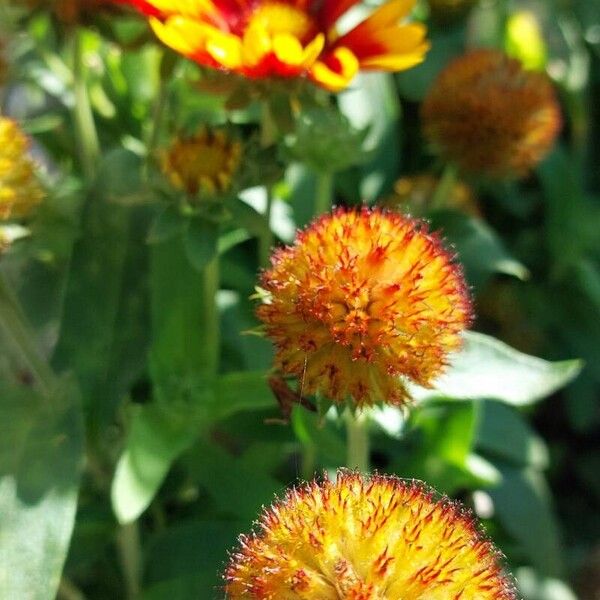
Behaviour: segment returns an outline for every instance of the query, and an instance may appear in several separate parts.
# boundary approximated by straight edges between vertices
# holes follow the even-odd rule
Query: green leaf
[[[563,556],[557,522],[551,505],[550,492],[542,475],[535,469],[521,469],[506,465],[497,465],[503,475],[501,484],[488,490],[494,504],[495,514],[504,527],[518,543],[530,563],[543,575],[554,577],[560,577],[564,571]]]
[[[529,275],[527,268],[511,256],[506,250],[500,238],[483,220],[457,212],[444,210],[435,212],[430,215],[432,228],[441,230],[445,238],[454,246],[458,253],[460,261],[464,267],[468,282],[477,287],[483,285],[492,273],[502,273],[523,280],[527,279]]]
[[[446,373],[437,379],[432,390],[411,386],[414,398],[421,400],[438,397],[444,397],[456,399],[475,399],[492,398],[516,405],[524,405],[531,404],[553,393],[574,379],[582,369],[582,363],[578,360],[569,360],[557,362],[551,362],[519,352],[495,338],[476,332],[464,332],[464,348],[451,358],[451,363]]]
[[[445,493],[452,493],[459,487],[463,486],[466,480],[473,478],[468,462],[474,442],[477,429],[479,406],[476,402],[463,403],[441,402],[426,404],[414,410],[406,427],[406,434],[416,438],[414,451],[400,458],[394,466],[395,471],[405,476],[421,479]]]
[[[80,384],[88,421],[99,428],[111,417],[122,395],[137,377],[143,363],[148,331],[147,323],[146,274],[147,248],[143,241],[147,224],[146,207],[130,207],[108,201],[113,194],[128,194],[137,191],[135,166],[140,164],[136,156],[124,151],[116,151],[109,154],[100,168],[100,179],[90,193],[82,215],[81,236],[75,245],[68,275],[59,340],[52,360],[58,372],[68,369],[74,371]]]
[[[541,438],[532,430],[523,416],[515,409],[503,403],[492,401],[484,401],[481,405],[481,413],[482,417],[477,435],[477,448],[484,453],[501,458],[518,466],[530,466],[540,469],[547,468],[549,461],[547,448]]]
[[[70,381],[63,381],[50,396],[42,397],[29,389],[0,387],[0,587],[2,597],[23,600],[54,600],[74,525],[83,450],[83,431],[78,391]]]
[[[249,410],[257,410],[277,407],[276,401],[268,384],[266,375],[263,371],[257,372],[245,371],[225,374],[217,379],[214,391],[215,404],[210,411],[211,420],[221,420],[237,412]]]
[[[185,240],[185,246],[186,254],[190,262],[198,271],[202,271],[212,259],[216,256],[219,233],[218,225],[205,219],[196,218],[192,219],[187,230]]]
[[[519,590],[525,600],[578,600],[577,596],[569,587],[566,583],[555,578],[541,576],[536,570],[528,567],[518,568],[515,574],[517,581]]]
[[[120,523],[131,522],[144,512],[156,494],[174,461],[195,442],[211,423],[241,411],[272,407],[275,403],[263,373],[242,372],[228,374],[218,378],[212,391],[201,382],[190,381],[187,388],[173,385],[168,388],[174,395],[141,407],[134,415],[124,451],[118,462],[112,485],[111,496],[114,511]]]
[[[221,513],[234,515],[250,522],[255,519],[263,505],[269,503],[275,493],[281,491],[283,485],[269,473],[259,467],[258,462],[251,453],[246,453],[238,458],[207,439],[202,439],[195,444],[188,461],[188,472],[190,477],[203,485],[209,495],[213,498]],[[280,446],[274,445],[275,456],[283,456]]]
[[[173,462],[185,450],[192,445],[201,431],[201,426],[207,424],[200,414],[193,414],[191,409],[186,411],[182,406],[165,406],[156,402],[140,408],[134,416],[125,449],[118,462],[111,488],[111,498],[114,512],[120,523],[127,523],[136,519],[150,504]]]
[[[236,539],[240,532],[248,529],[249,524],[244,521],[210,521],[190,520],[183,521],[152,538],[149,543],[145,571],[145,588],[142,600],[160,600],[166,598],[173,600],[188,600],[192,598],[219,598],[224,595],[218,591],[224,584],[220,576],[227,561],[227,551],[235,547]]]
[[[181,234],[186,222],[175,205],[169,205],[160,212],[155,218],[151,225],[147,238],[147,243],[152,244],[161,243]]]

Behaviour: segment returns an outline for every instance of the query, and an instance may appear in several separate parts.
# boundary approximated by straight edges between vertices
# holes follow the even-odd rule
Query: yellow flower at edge
[[[444,497],[437,499],[434,492],[418,482],[377,475],[365,477],[353,472],[339,471],[336,481],[313,482],[289,491],[283,499],[264,511],[259,520],[257,532],[240,538],[240,549],[232,554],[225,574],[227,599],[235,600],[517,600],[511,577],[503,573],[499,560],[500,554],[479,531],[471,515],[459,504]]]
[[[440,73],[427,95],[421,108],[424,133],[435,149],[447,160],[455,163],[464,170],[494,178],[511,178],[523,176],[541,160],[551,148],[560,130],[561,120],[560,108],[552,84],[544,74],[524,70],[519,62],[496,50],[480,49],[471,51],[455,59]]]
[[[29,148],[29,140],[13,120],[0,116],[0,220],[4,220],[25,217],[43,200],[45,194],[35,175],[35,164],[28,154]]]
[[[202,65],[237,73],[251,79],[307,77],[318,85],[332,91],[338,91],[347,87],[360,70],[401,71],[422,62],[430,45],[425,39],[426,29],[421,23],[403,23],[416,0],[390,0],[377,9],[371,16],[346,33],[338,34],[336,23],[358,0],[186,0],[114,0],[133,5],[147,15],[156,34],[167,46]]]
[[[161,169],[175,188],[186,192],[190,197],[201,196],[216,196],[229,190],[232,184],[232,179],[240,165],[242,150],[241,143],[228,137],[224,131],[202,128],[192,136],[178,138],[161,155]]]
[[[352,210],[339,209],[323,216],[298,235],[294,245],[275,251],[271,268],[263,273],[261,283],[267,299],[256,311],[276,349],[275,368],[283,374],[297,376],[304,395],[319,393],[338,404],[349,400],[360,406],[383,402],[399,406],[408,401],[407,380],[426,387],[444,370],[450,352],[460,349],[462,330],[470,324],[471,306],[462,272],[436,236],[428,232],[425,224],[396,212],[373,209]]]

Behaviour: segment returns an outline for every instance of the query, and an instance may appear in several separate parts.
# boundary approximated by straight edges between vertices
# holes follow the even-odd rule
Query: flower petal
[[[176,51],[188,56],[193,55],[204,48],[208,26],[196,20],[180,16],[174,16],[169,18],[164,22],[154,17],[150,19],[150,24],[156,35],[163,43]]]
[[[272,51],[272,43],[271,38],[266,29],[257,23],[246,30],[243,37],[242,53],[244,64],[252,67],[257,65]]]
[[[242,58],[242,40],[237,36],[214,30],[211,34],[206,43],[206,52],[218,63],[228,69],[236,69],[241,67],[243,63]]]
[[[315,62],[310,72],[310,76],[315,82],[332,91],[338,91],[346,87],[356,74],[359,68],[358,60],[349,48],[339,47],[321,61]]]
[[[294,36],[288,33],[278,33],[273,36],[273,51],[277,59],[286,65],[297,66],[302,63],[304,56],[303,47],[299,40]]]
[[[309,66],[313,64],[317,59],[323,50],[325,43],[325,37],[323,33],[319,33],[304,49],[303,59],[302,62],[304,66]]]
[[[382,30],[396,29],[396,34],[399,38],[402,34],[397,29],[401,27],[399,21],[408,15],[413,5],[415,0],[392,0],[379,8],[365,20],[337,40],[336,44],[345,45],[351,47],[357,47],[368,42]]]

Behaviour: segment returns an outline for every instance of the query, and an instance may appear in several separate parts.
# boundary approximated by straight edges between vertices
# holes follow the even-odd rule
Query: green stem
[[[55,376],[45,359],[41,355],[32,332],[24,314],[20,307],[18,302],[9,285],[5,280],[3,275],[0,271],[0,331],[8,348],[8,353],[18,360],[22,364],[33,379],[36,386],[45,396],[50,397],[51,393],[55,386]]]
[[[168,93],[168,88],[165,80],[161,77],[157,96],[153,107],[149,133],[146,148],[147,155],[146,153],[147,165],[151,160],[154,152],[158,145],[160,138],[163,117],[167,105]]]
[[[133,600],[139,597],[141,587],[142,557],[138,521],[132,522],[121,526],[117,534],[117,545],[123,573],[125,581],[126,597],[129,600]]]
[[[357,469],[364,474],[369,471],[369,442],[365,416],[359,413],[353,414],[347,410],[346,417],[347,445],[347,466],[352,469]]]
[[[273,236],[270,223],[273,203],[273,193],[270,186],[266,186],[266,206],[264,216],[265,221],[263,230],[259,238],[259,265],[264,268],[269,265],[269,260],[273,243]]]
[[[430,206],[431,210],[441,209],[445,207],[453,189],[456,184],[458,175],[458,171],[455,165],[448,163],[445,167],[441,177],[431,199]]]
[[[201,331],[203,348],[202,356],[200,358],[200,367],[206,377],[212,379],[218,372],[219,366],[220,344],[219,316],[216,301],[216,296],[219,288],[220,274],[218,256],[216,255],[206,266],[201,275],[202,294],[199,300],[198,308],[203,326]]]
[[[330,212],[333,204],[334,180],[333,173],[327,172],[320,172],[317,177],[314,207],[314,212],[315,216],[325,213]]]
[[[74,118],[78,146],[83,172],[88,181],[93,178],[100,153],[100,146],[85,79],[85,72],[83,58],[82,40],[83,32],[79,30],[74,30],[72,43],[73,61],[74,93],[75,97]]]

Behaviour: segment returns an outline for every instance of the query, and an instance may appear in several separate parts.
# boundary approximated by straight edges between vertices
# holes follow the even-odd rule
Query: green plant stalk
[[[430,208],[433,210],[441,209],[447,206],[447,202],[457,181],[458,175],[458,170],[456,166],[450,163],[448,163],[445,167],[439,182],[431,199]]]
[[[369,441],[366,420],[364,414],[358,413],[353,414],[349,409],[346,414],[347,454],[347,467],[351,469],[357,469],[364,474],[369,471]]]
[[[317,177],[316,184],[316,189],[314,207],[314,215],[317,216],[331,211],[333,203],[334,181],[334,175],[330,172],[320,172]]]
[[[266,186],[266,204],[264,216],[265,220],[264,227],[258,240],[259,246],[259,265],[263,268],[268,267],[271,252],[271,248],[273,244],[273,235],[270,224],[273,204],[273,193],[270,186]]]
[[[0,330],[8,347],[8,354],[18,359],[32,377],[35,385],[49,399],[56,383],[56,378],[52,370],[41,354],[36,344],[34,336],[18,301],[4,277],[0,271]]]
[[[134,600],[139,597],[141,589],[142,557],[138,521],[122,525],[117,533],[117,545],[123,573],[127,600]]]
[[[208,263],[201,274],[202,296],[198,299],[199,303],[198,310],[201,311],[201,316],[203,328],[199,333],[203,339],[203,347],[200,366],[206,379],[212,379],[217,375],[219,367],[220,342],[219,316],[216,301],[216,297],[219,287],[220,273],[218,253],[214,258]]]
[[[83,32],[76,28],[73,33],[72,44],[73,69],[75,104],[73,114],[78,146],[83,173],[88,181],[93,178],[100,153],[100,146],[96,127],[90,102],[85,77],[83,58],[82,38]]]

